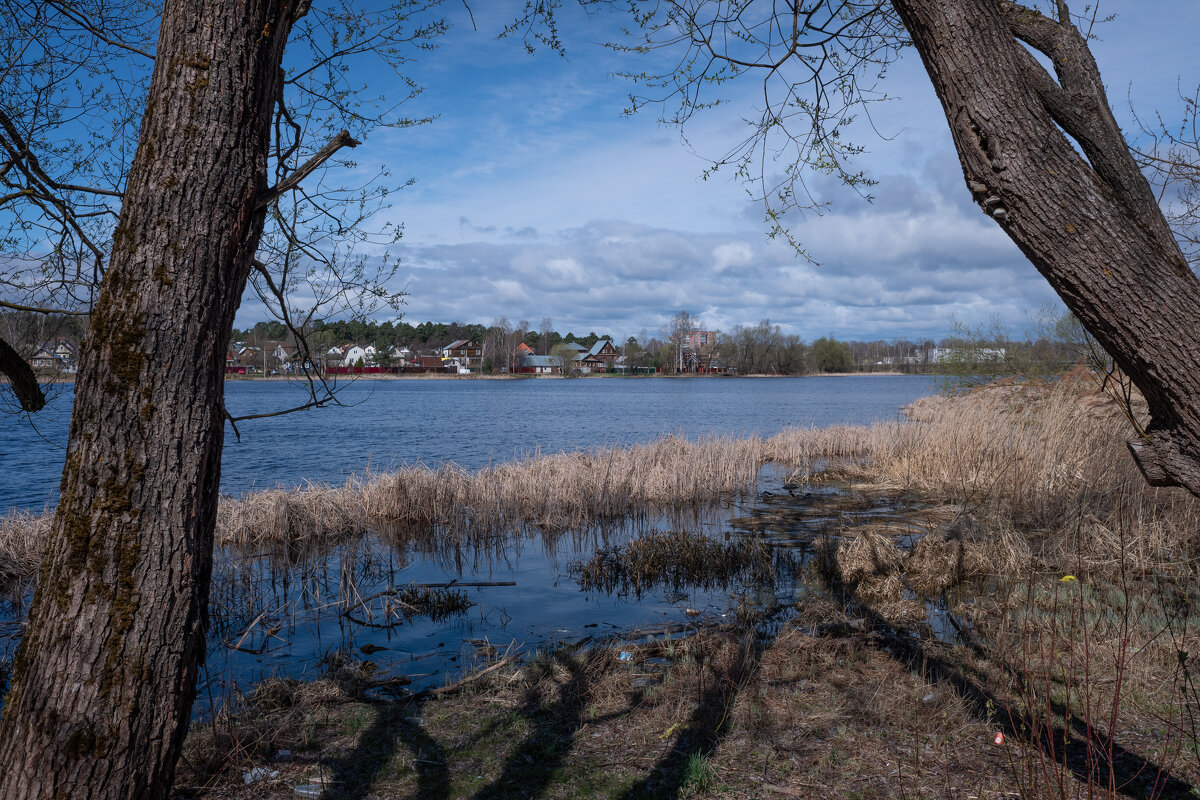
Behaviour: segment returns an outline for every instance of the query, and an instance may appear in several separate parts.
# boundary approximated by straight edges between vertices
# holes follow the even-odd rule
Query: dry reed
[[[1003,382],[964,395],[923,398],[908,409],[909,420],[871,425],[786,430],[770,439],[715,437],[694,441],[671,435],[647,444],[550,455],[534,455],[471,473],[456,466],[407,466],[390,473],[357,476],[341,486],[312,485],[295,491],[271,490],[221,500],[217,545],[302,552],[373,529],[416,542],[436,540],[442,545],[478,545],[506,532],[535,527],[547,532],[586,529],[604,522],[697,505],[752,488],[762,463],[774,462],[795,470],[799,481],[849,479],[870,489],[918,493],[957,508],[954,538],[986,546],[994,571],[1023,571],[1035,559],[1044,565],[1083,561],[1086,569],[1106,570],[1122,562],[1156,570],[1190,563],[1200,547],[1200,501],[1183,491],[1149,488],[1124,448],[1129,426],[1114,405],[1078,377],[1049,386]],[[0,519],[0,583],[33,573],[49,529],[49,516],[18,513]]]
[[[49,513],[39,515],[23,512],[16,512],[8,516],[0,517],[0,589],[22,578],[30,576],[37,570],[46,541],[48,541],[52,517]]]
[[[1050,570],[1068,565],[1073,569],[1110,571],[1120,565],[1151,571],[1190,570],[1200,549],[1200,501],[1183,490],[1150,488],[1130,458],[1124,441],[1133,433],[1119,409],[1087,381],[1076,378],[1049,385],[1002,382],[964,395],[924,397],[908,409],[910,420],[856,428],[812,430],[790,429],[764,442],[766,457],[797,470],[797,481],[811,480],[823,470],[876,489],[910,491],[959,509],[951,530],[955,538],[984,547],[993,572],[1022,575],[1033,563]]]
[[[423,465],[409,466],[390,473],[353,478],[341,487],[314,486],[291,492],[262,492],[222,502],[218,538],[219,543],[250,548],[280,542],[326,541],[369,528],[427,531],[436,530],[439,536],[478,539],[529,526],[551,531],[582,528],[652,510],[700,504],[752,487],[762,461],[762,440],[715,437],[693,442],[671,435],[649,444],[552,455],[537,455],[471,473],[452,464],[433,469]]]

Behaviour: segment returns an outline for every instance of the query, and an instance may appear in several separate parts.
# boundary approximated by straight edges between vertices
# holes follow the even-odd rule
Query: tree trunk
[[[283,49],[297,11],[282,0],[181,0],[165,4],[151,89],[108,268],[82,354],[66,461],[53,530],[0,725],[0,798],[165,798],[188,724],[198,668],[203,655],[223,431],[223,355],[264,221],[258,200],[265,187],[269,129]]]
[[[1200,283],[1189,268],[1125,142],[1108,105],[1098,69],[1082,35],[1070,23],[1065,2],[1058,0],[1058,21],[1004,0],[892,0],[921,56],[945,111],[968,186],[979,205],[998,222],[1065,302],[1145,395],[1152,415],[1146,438],[1131,442],[1131,450],[1150,484],[1182,486],[1200,495],[1200,318]],[[1024,45],[1052,59],[1057,76],[1050,76]],[[1074,148],[1064,131],[1077,142],[1085,156]]]

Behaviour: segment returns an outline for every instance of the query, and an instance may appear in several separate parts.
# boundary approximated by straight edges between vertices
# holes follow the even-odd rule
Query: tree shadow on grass
[[[334,800],[362,800],[386,766],[391,763],[400,745],[411,751],[417,778],[416,797],[426,800],[441,800],[449,797],[450,777],[444,750],[422,727],[416,717],[422,703],[390,702],[375,706],[375,716],[371,724],[361,735],[355,747],[345,755],[331,760],[333,779],[328,796]]]
[[[572,654],[564,650],[557,650],[550,657],[549,667],[557,666],[566,671],[567,680],[558,687],[557,697],[549,700],[537,682],[527,692],[517,713],[527,718],[533,729],[509,755],[500,775],[474,795],[475,800],[505,800],[509,798],[535,798],[543,795],[558,774],[574,745],[574,738],[584,723],[584,717],[595,689],[595,676],[591,667],[593,658],[602,657],[594,653]]]
[[[703,691],[697,706],[671,749],[657,762],[648,775],[630,787],[622,796],[622,800],[664,800],[678,797],[694,777],[691,773],[691,766],[698,757],[708,759],[730,730],[727,718],[740,692],[754,680],[760,669],[763,654],[773,645],[775,637],[760,638],[751,630],[737,635],[739,646],[737,652],[709,687]]]
[[[1196,792],[1192,784],[1173,774],[1166,766],[1156,763],[1113,740],[1109,741],[1077,714],[1072,714],[1061,704],[1052,700],[1044,700],[1046,711],[1068,721],[1065,726],[1049,719],[1035,719],[1011,707],[988,684],[986,678],[950,655],[903,631],[898,631],[872,610],[861,607],[871,628],[883,635],[870,641],[896,659],[914,674],[931,684],[942,682],[952,686],[976,719],[989,722],[1014,741],[1028,740],[1031,731],[1040,730],[1042,743],[1039,761],[1058,764],[1084,785],[1096,786],[1103,793],[1111,775],[1118,794],[1138,800],[1195,800]],[[1019,686],[1030,684],[1029,676],[1010,666],[1004,666]],[[1041,775],[1034,775],[1029,779],[1039,786],[1047,779]],[[987,657],[977,645],[976,651]]]

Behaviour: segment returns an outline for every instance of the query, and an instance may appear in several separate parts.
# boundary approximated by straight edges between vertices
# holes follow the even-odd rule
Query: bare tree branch
[[[260,197],[258,207],[263,209],[284,193],[298,188],[302,181],[341,149],[345,147],[356,147],[361,143],[351,137],[348,131],[343,130],[328,143],[328,144],[316,153],[303,165],[277,185],[265,191]]]
[[[42,314],[50,314],[80,316],[86,316],[90,314],[90,311],[75,311],[63,309],[22,305],[6,301],[0,300],[0,307],[21,311]]]
[[[34,413],[45,407],[46,400],[31,366],[4,340],[0,338],[0,371],[7,376],[23,411]]]

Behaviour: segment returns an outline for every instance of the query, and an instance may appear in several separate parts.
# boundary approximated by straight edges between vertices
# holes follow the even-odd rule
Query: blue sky
[[[948,333],[952,318],[971,324],[997,315],[1019,328],[1033,311],[1056,300],[1046,284],[995,225],[970,202],[939,105],[915,54],[908,52],[884,86],[897,100],[874,107],[874,123],[888,141],[865,131],[857,139],[869,149],[860,161],[879,182],[871,205],[819,175],[811,184],[818,196],[835,201],[831,209],[792,224],[815,264],[799,256],[784,243],[768,240],[761,207],[748,198],[745,186],[719,176],[703,181],[704,156],[718,157],[745,133],[737,115],[749,112],[754,87],[749,80],[724,92],[733,100],[729,108],[699,115],[684,131],[695,153],[682,143],[679,129],[658,124],[654,108],[627,119],[622,113],[630,86],[610,73],[629,68],[632,59],[596,46],[605,25],[568,10],[563,29],[566,59],[543,48],[530,57],[517,41],[495,41],[507,4],[471,4],[479,31],[472,31],[463,5],[452,2],[443,7],[454,26],[435,53],[425,54],[410,72],[426,91],[402,109],[408,115],[437,115],[434,123],[417,129],[375,131],[353,155],[365,172],[382,165],[417,182],[394,197],[385,218],[405,225],[405,238],[391,251],[402,259],[393,289],[408,288],[404,319],[487,323],[499,315],[537,325],[548,315],[560,331],[656,335],[680,309],[699,315],[711,328],[726,329],[766,318],[805,338],[938,338]],[[1106,0],[1100,10],[1118,19],[1101,27],[1093,47],[1119,120],[1131,131],[1130,99],[1142,115],[1178,115],[1177,89],[1200,80],[1195,31],[1200,29],[1200,3],[1181,0]],[[243,325],[262,318],[261,308],[248,301],[238,318]]]

